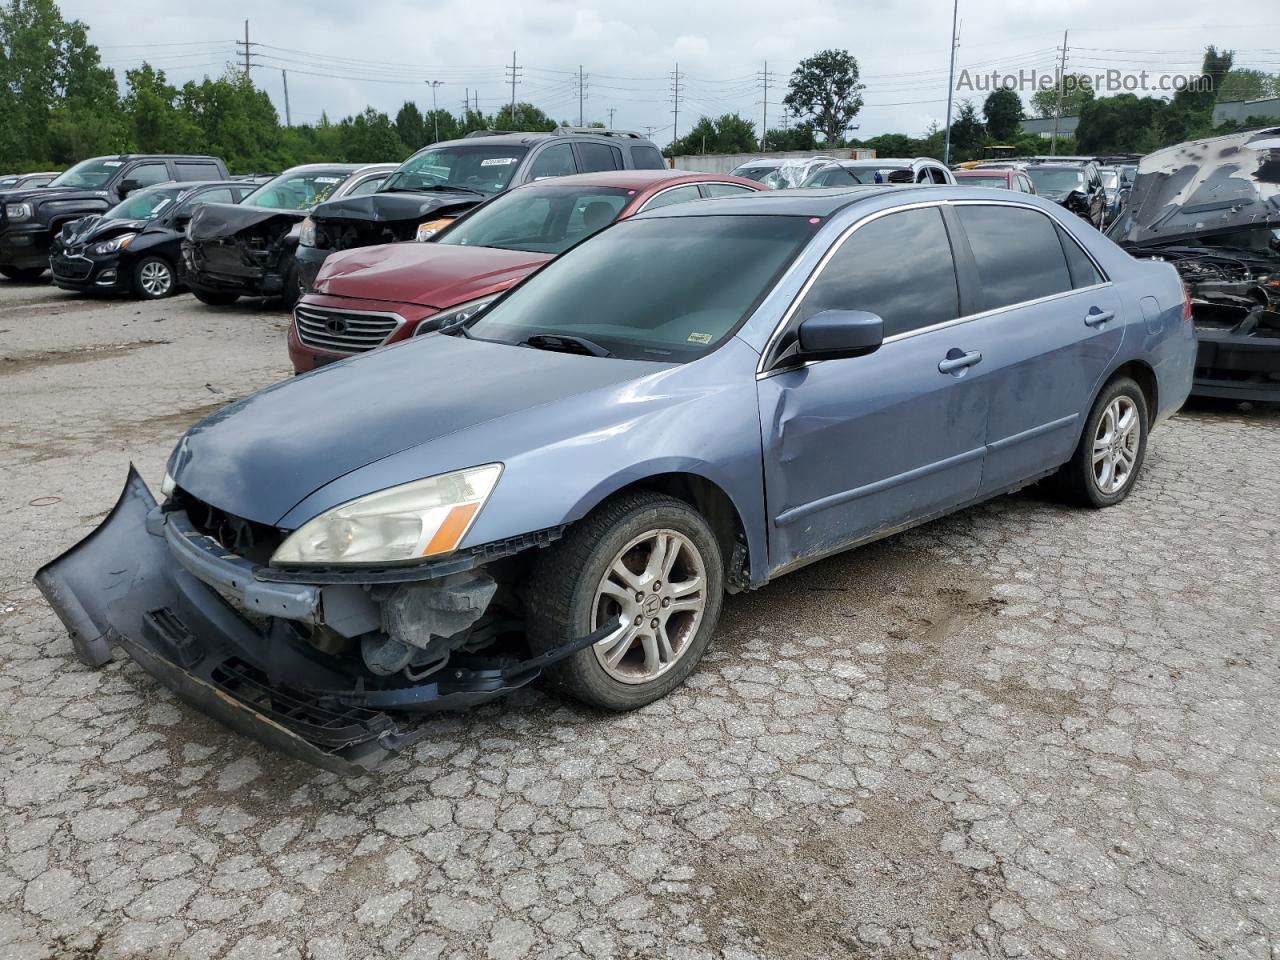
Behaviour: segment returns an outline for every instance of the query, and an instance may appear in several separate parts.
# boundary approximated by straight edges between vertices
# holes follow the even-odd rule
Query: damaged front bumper
[[[68,630],[78,657],[92,667],[109,661],[113,643],[186,702],[237,731],[302,760],[343,775],[360,774],[430,731],[426,723],[406,721],[405,714],[464,708],[499,697],[529,683],[548,665],[613,636],[621,627],[614,623],[547,653],[530,658],[459,656],[413,683],[403,676],[372,677],[355,658],[324,654],[302,640],[290,624],[349,618],[345,626],[357,633],[370,613],[357,596],[363,589],[356,584],[326,585],[261,580],[251,562],[229,554],[215,541],[195,530],[180,512],[164,512],[135,470],[131,468],[124,490],[107,519],[84,540],[36,572],[35,581]]]
[[[1192,395],[1245,401],[1280,402],[1280,331],[1245,334],[1199,327],[1197,331],[1198,346],[1195,375],[1192,388]]]

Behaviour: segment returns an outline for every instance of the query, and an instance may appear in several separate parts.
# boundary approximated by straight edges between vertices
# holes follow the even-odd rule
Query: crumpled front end
[[[301,224],[306,215],[305,211],[277,211],[220,204],[204,204],[197,208],[183,242],[181,272],[186,283],[203,289],[253,296],[270,296],[283,292],[294,261]]]
[[[548,664],[610,637],[619,628],[613,624],[547,654],[532,658],[502,640],[518,627],[489,609],[498,585],[471,557],[404,574],[333,574],[309,580],[296,574],[277,580],[264,579],[265,567],[227,548],[174,501],[159,505],[134,469],[109,517],[85,539],[37,572],[35,581],[70,633],[77,656],[91,667],[108,662],[115,644],[180,698],[235,730],[300,759],[346,776],[361,773],[430,731],[429,724],[405,719],[408,714],[463,708],[501,696],[528,683]]]

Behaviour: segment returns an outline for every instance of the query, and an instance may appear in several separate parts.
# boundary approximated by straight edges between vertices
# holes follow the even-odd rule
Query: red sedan
[[[431,242],[392,244],[352,249],[329,256],[316,279],[313,291],[298,301],[288,339],[290,358],[297,373],[437,329],[443,323],[472,315],[563,251],[615,221],[668,204],[762,190],[764,185],[740,177],[662,170],[629,170],[562,177],[528,184],[495,197],[441,231]]]

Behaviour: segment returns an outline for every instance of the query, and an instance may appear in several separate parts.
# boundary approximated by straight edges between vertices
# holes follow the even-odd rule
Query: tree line
[[[459,117],[445,110],[424,111],[406,101],[394,117],[373,107],[335,121],[323,116],[316,124],[282,125],[270,97],[230,64],[222,76],[176,86],[150,64],[125,72],[122,94],[114,71],[104,66],[83,22],[64,20],[55,0],[8,0],[0,10],[0,172],[64,168],[85,157],[124,152],[208,153],[223,157],[235,172],[276,171],[301,163],[398,161],[430,142],[453,139],[480,128],[546,132],[559,124],[533,103],[507,105],[493,115],[471,110]],[[883,156],[943,156],[946,130],[936,123],[919,137],[892,132],[862,140],[850,136],[863,102],[858,60],[846,50],[831,49],[806,58],[791,74],[784,102],[793,123],[767,130],[762,143],[754,122],[736,113],[701,117],[687,133],[667,146],[667,155],[865,147]],[[1210,80],[1208,91],[1179,91],[1169,100],[1125,94],[1100,98],[1086,85],[1068,80],[1063,89],[1062,114],[1080,116],[1075,140],[1060,138],[1059,153],[1145,152],[1188,139],[1255,125],[1261,118],[1213,126],[1212,112],[1215,101],[1280,94],[1280,76],[1233,68],[1233,53],[1207,47],[1201,72]],[[1020,132],[1019,122],[1030,112],[1053,117],[1058,98],[1056,89],[1036,92],[1027,110],[1017,92],[1001,89],[990,94],[980,106],[969,100],[960,101],[951,128],[951,160],[977,159],[991,143],[1011,144],[1022,153],[1044,153],[1044,140]]]

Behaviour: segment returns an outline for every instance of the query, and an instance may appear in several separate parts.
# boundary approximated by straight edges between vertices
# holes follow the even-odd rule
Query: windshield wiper
[[[464,186],[448,184],[432,184],[419,187],[383,187],[380,192],[405,192],[414,193],[440,191],[449,192],[463,192],[483,196],[487,195],[482,191]]]
[[[615,355],[605,348],[586,338],[569,335],[557,334],[535,334],[520,342],[520,345],[546,350],[581,354],[612,359]]]

